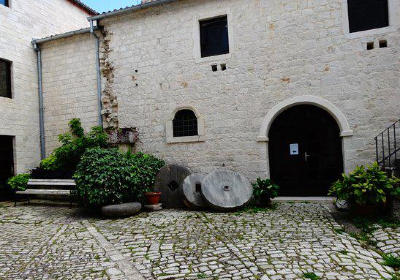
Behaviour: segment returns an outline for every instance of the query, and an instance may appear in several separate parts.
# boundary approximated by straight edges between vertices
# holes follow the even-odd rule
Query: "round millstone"
[[[203,181],[202,186],[202,192],[204,197],[211,207],[217,210],[224,210],[228,211],[237,209],[247,204],[252,199],[253,189],[249,181],[241,174],[227,170],[218,170],[206,176]]]
[[[137,202],[133,202],[135,203],[129,203],[114,205],[110,205],[102,207],[101,211],[104,216],[114,218],[131,216],[137,214],[141,209],[142,205]]]
[[[187,168],[179,165],[173,164],[169,164],[161,168],[156,177],[154,185],[154,191],[161,192],[161,202],[164,208],[169,209],[173,209],[186,208],[182,197],[182,184],[186,177],[190,175],[191,171]]]
[[[207,203],[204,198],[202,192],[202,182],[205,177],[205,175],[201,174],[192,174],[185,179],[182,184],[182,189],[184,197],[184,201],[187,206],[188,207],[192,209],[202,209],[207,207]]]

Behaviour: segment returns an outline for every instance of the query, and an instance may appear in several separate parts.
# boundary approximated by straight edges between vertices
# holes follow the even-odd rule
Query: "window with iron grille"
[[[186,110],[181,110],[176,113],[173,122],[173,137],[181,137],[194,136],[198,135],[198,121],[196,116],[194,112],[190,110],[184,109]]]
[[[3,6],[9,7],[9,0],[0,0],[0,5],[5,5]]]
[[[11,89],[11,62],[4,60],[0,59],[0,97],[12,98]]]
[[[229,53],[228,23],[227,16],[226,16],[205,20],[200,21],[200,30],[201,52],[201,57],[207,57],[225,54]]]
[[[350,33],[380,28],[389,26],[389,21],[388,0],[348,0],[348,11],[349,21]]]

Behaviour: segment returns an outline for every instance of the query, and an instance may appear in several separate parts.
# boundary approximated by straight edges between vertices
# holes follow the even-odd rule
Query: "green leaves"
[[[141,200],[145,192],[149,191],[159,170],[165,163],[155,157],[141,153],[123,155],[116,149],[109,149],[93,148],[85,152],[74,176],[77,186],[76,196],[79,202],[86,207],[98,207],[110,204],[116,204]]]
[[[267,200],[272,199],[278,196],[279,186],[275,184],[274,185],[270,179],[264,179],[258,178],[256,183],[253,183],[253,194],[255,201],[258,205],[262,204],[263,200]]]
[[[400,189],[399,185],[400,180],[394,177],[388,177],[386,173],[380,170],[379,166],[376,162],[369,166],[357,166],[355,170],[347,176],[346,174],[342,174],[342,179],[334,183],[329,192],[329,195],[336,195],[341,200],[349,200],[363,205],[370,204],[380,204],[386,202],[387,197],[400,197]]]
[[[8,180],[7,184],[14,190],[17,191],[25,191],[26,188],[29,180],[30,179],[30,175],[28,174],[21,174],[14,176]]]

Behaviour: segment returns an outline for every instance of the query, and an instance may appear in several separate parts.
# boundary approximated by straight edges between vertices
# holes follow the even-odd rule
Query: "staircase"
[[[376,146],[376,160],[383,170],[387,171],[390,174],[400,177],[400,120],[399,120],[393,124],[382,132],[375,138]]]

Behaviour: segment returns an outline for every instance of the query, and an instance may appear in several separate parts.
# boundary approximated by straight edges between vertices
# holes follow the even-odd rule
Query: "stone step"
[[[59,179],[31,179],[28,181],[28,185],[46,185],[65,186],[75,186],[75,181],[73,180],[65,179],[67,180]]]

